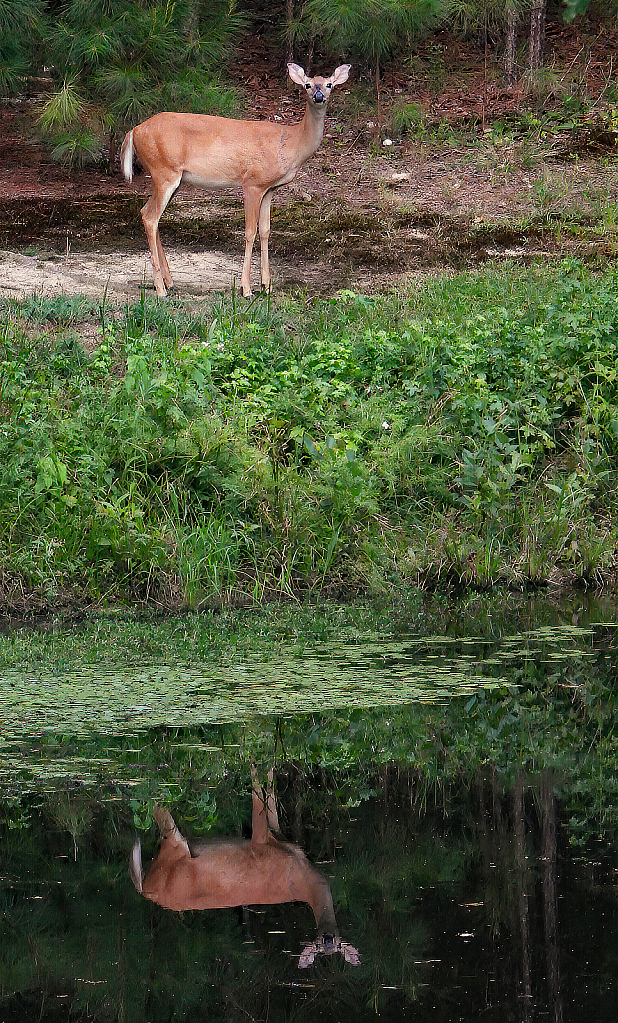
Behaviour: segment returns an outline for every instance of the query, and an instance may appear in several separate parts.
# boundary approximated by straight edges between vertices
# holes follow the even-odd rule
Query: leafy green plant
[[[424,116],[421,106],[418,103],[405,101],[398,101],[392,108],[390,114],[390,127],[392,135],[398,136],[423,128]]]
[[[0,332],[0,399],[4,424],[0,439],[0,523],[6,570],[49,598],[77,584],[87,592],[195,605],[303,592],[313,589],[366,585],[378,591],[403,579],[434,585],[449,579],[483,587],[499,576],[517,585],[558,573],[592,582],[611,577],[616,549],[618,417],[618,279],[613,269],[597,275],[573,261],[557,266],[429,280],[424,289],[370,296],[349,292],[316,301],[289,298],[239,309],[232,298],[205,303],[199,312],[143,299],[121,312],[70,300],[7,302]],[[91,355],[78,344],[80,320],[98,320],[101,342]]]

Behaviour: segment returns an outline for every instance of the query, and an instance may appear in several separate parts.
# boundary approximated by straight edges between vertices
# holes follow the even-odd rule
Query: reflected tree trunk
[[[502,866],[509,861],[505,854],[509,847],[508,834],[508,823],[503,808],[503,788],[497,770],[493,767],[491,776],[493,841],[492,858],[495,863]]]
[[[475,783],[479,815],[479,830],[483,840],[481,845],[484,846],[486,839],[486,813],[484,793],[484,777],[480,772],[476,772]]]
[[[546,771],[542,777],[539,792],[542,831],[543,891],[544,930],[545,938],[547,981],[552,1023],[562,1023],[563,1017],[560,981],[558,946],[557,903],[556,885],[557,879],[557,846],[556,807],[551,776]]]
[[[523,998],[523,1006],[522,1019],[524,1023],[531,1019],[531,976],[530,953],[529,913],[527,882],[526,838],[523,772],[519,771],[512,795],[513,828],[518,912],[520,940],[521,970],[521,994]]]

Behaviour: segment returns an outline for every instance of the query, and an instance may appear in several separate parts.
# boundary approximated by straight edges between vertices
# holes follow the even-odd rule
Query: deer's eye
[[[309,90],[312,88],[311,83],[307,83],[305,86],[306,89]]]
[[[327,83],[326,82],[325,87],[330,90],[332,88],[332,84],[331,83]]]

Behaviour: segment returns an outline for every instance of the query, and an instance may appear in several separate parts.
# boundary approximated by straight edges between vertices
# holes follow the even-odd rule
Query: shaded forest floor
[[[352,81],[333,98],[322,146],[291,185],[280,189],[274,204],[271,248],[275,285],[322,292],[344,287],[368,291],[390,286],[403,275],[461,267],[504,257],[525,261],[573,254],[586,259],[613,259],[618,241],[618,177],[614,160],[616,136],[611,98],[617,87],[613,62],[618,34],[581,35],[574,27],[548,26],[545,69],[531,87],[504,88],[496,60],[489,60],[484,48],[439,35],[420,45],[403,66],[384,70],[379,111],[371,81],[356,68]],[[0,108],[0,294],[15,297],[35,291],[137,296],[151,275],[139,212],[149,181],[139,174],[131,186],[123,182],[116,164],[110,174],[88,169],[71,171],[53,164],[31,135],[31,115],[36,96]],[[212,194],[183,187],[163,217],[162,235],[180,294],[196,295],[229,286],[240,274],[244,216],[239,193]],[[246,116],[295,121],[303,109],[297,89],[281,79],[281,58],[257,35],[248,39],[232,73],[247,95]]]

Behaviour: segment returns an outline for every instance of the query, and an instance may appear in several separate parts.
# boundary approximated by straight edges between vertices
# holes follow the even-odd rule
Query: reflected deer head
[[[299,959],[298,964],[299,968],[306,968],[314,964],[317,955],[331,955],[337,952],[341,952],[346,962],[355,966],[360,964],[360,955],[357,949],[351,945],[342,941],[338,935],[319,935],[316,941],[306,945]]]

